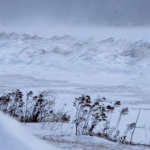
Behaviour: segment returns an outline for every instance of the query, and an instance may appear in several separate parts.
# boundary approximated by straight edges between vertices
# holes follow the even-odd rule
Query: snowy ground
[[[106,97],[107,100],[111,102],[117,100],[122,101],[123,105],[130,107],[130,114],[123,119],[121,127],[124,128],[128,123],[132,123],[136,118],[139,109],[141,113],[138,123],[139,127],[146,125],[147,132],[149,132],[150,123],[148,121],[150,113],[149,114],[150,106],[150,67],[150,42],[148,39],[144,40],[129,41],[124,39],[118,39],[110,38],[98,41],[91,38],[85,40],[77,39],[68,35],[61,37],[43,38],[43,37],[24,35],[0,33],[0,94],[3,94],[14,89],[19,89],[25,92],[31,90],[35,92],[46,90],[52,90],[54,95],[56,95],[56,107],[61,108],[64,103],[67,103],[66,110],[72,110],[70,115],[74,115],[73,101],[75,97],[81,96],[81,94],[89,94],[94,100],[98,95]],[[149,143],[149,137],[146,136],[144,130],[139,128],[134,138],[135,141],[145,143]],[[58,139],[50,141],[56,145]],[[77,148],[85,149],[83,147],[77,146]],[[72,133],[71,139],[75,138]],[[116,118],[114,114],[114,124]],[[52,134],[48,132],[47,136]],[[80,142],[83,141],[81,136]],[[32,134],[37,134],[36,131]],[[37,135],[41,135],[41,132]],[[53,138],[57,138],[54,135]]]
[[[107,140],[96,137],[78,136],[71,135],[70,128],[66,127],[70,130],[65,130],[68,132],[64,132],[63,135],[64,136],[56,135],[56,133],[61,133],[58,131],[50,130],[43,124],[32,124],[26,124],[28,125],[23,124],[21,125],[16,121],[5,115],[1,113],[0,114],[0,149],[5,150],[40,150],[42,149],[47,150],[52,149],[50,150],[63,149],[71,150],[69,149],[78,150],[85,150],[83,149],[92,150],[96,150],[100,149],[105,150],[122,150],[120,149],[127,150],[131,149],[134,150],[141,150],[146,149],[148,148],[131,146],[120,145],[107,141]],[[34,137],[30,135],[31,133],[36,135],[38,138]],[[46,126],[50,128],[51,125]],[[41,140],[37,139],[39,138],[43,139]]]
[[[91,150],[100,150],[98,149],[107,150],[122,150],[120,149],[127,150],[132,150],[130,149],[137,150],[144,150],[149,149],[149,148],[142,146],[136,146],[122,145],[118,143],[114,143],[104,139],[98,137],[90,136],[75,136],[74,130],[75,132],[74,125],[72,124],[52,123],[43,123],[41,124],[31,124],[23,125],[23,127],[28,129],[28,133],[29,132],[35,135],[39,138],[49,142],[49,143],[58,148],[66,150],[71,150],[69,149],[78,150],[86,150],[84,149]],[[138,136],[138,134],[137,133],[134,137]],[[142,138],[145,136],[141,137]]]

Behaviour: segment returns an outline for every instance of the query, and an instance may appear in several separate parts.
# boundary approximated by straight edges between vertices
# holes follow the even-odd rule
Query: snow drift
[[[25,131],[24,130],[18,122],[5,115],[0,112],[0,149],[3,150],[55,150],[57,149],[49,145],[48,144],[41,141],[32,136]]]

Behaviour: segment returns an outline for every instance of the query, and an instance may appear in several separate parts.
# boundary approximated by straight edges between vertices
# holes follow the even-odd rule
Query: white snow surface
[[[38,139],[37,139],[31,135],[23,128],[21,126],[18,122],[5,115],[1,113],[0,114],[0,148],[2,150],[58,150],[54,147],[47,144],[49,143],[45,143]]]
[[[0,67],[1,75],[13,75],[15,74],[33,76],[37,78],[42,78],[51,79],[60,76],[61,78],[65,77],[69,74],[71,75],[73,80],[75,80],[74,76],[87,77],[94,78],[92,77],[103,78],[107,73],[108,79],[112,80],[114,76],[118,76],[116,81],[121,84],[128,83],[140,84],[140,86],[145,86],[150,84],[149,79],[150,68],[149,70],[150,62],[149,60],[150,56],[150,42],[147,40],[132,41],[128,41],[124,39],[117,40],[113,38],[108,39],[100,41],[96,41],[92,38],[85,40],[78,40],[68,35],[61,37],[44,38],[36,36],[30,36],[26,34],[20,35],[14,33],[8,34],[4,33],[0,33]],[[94,83],[101,84],[105,84],[101,81],[97,83],[97,81]],[[120,77],[122,78],[120,82]]]
[[[24,92],[31,90],[35,92],[46,90],[52,90],[54,95],[56,95],[56,108],[59,109],[66,103],[66,110],[69,110],[72,117],[74,116],[75,112],[73,105],[74,98],[80,96],[83,94],[87,94],[94,98],[98,95],[106,97],[107,101],[111,102],[119,99],[123,104],[129,107],[131,111],[126,117],[124,117],[120,125],[123,132],[127,124],[132,123],[136,119],[138,111],[141,110],[141,112],[138,124],[139,129],[137,129],[134,138],[137,143],[150,143],[149,139],[142,127],[146,127],[148,134],[150,133],[149,127],[150,125],[148,121],[149,115],[150,105],[150,40],[147,39],[132,41],[125,39],[120,39],[110,38],[102,40],[96,40],[93,38],[82,40],[67,35],[60,37],[55,36],[51,38],[47,38],[25,34],[7,33],[0,33],[0,95],[18,88]],[[10,130],[11,135],[10,137],[14,136],[13,130],[11,130],[9,121],[0,123],[0,128],[4,129],[3,133],[6,140]],[[33,129],[33,134],[51,136],[56,137],[49,131],[41,131],[39,129],[35,131]],[[112,125],[115,126],[118,116],[114,115]],[[60,138],[65,130],[62,129],[63,131],[57,132]],[[74,140],[74,131],[71,130],[72,134],[69,138]],[[16,134],[20,134],[20,130],[17,130]],[[0,115],[4,117],[1,113]],[[6,119],[1,119],[1,121]],[[57,141],[57,139],[53,141]]]
[[[66,80],[70,82],[87,84],[91,84],[104,85],[108,84],[115,85],[133,85],[142,87],[149,88],[150,82],[149,78],[150,68],[150,43],[148,40],[130,41],[123,39],[117,40],[119,39],[110,38],[100,41],[96,41],[92,38],[84,40],[79,40],[75,38],[68,35],[61,37],[56,36],[51,38],[45,38],[36,36],[30,36],[26,34],[20,35],[14,33],[8,34],[4,33],[0,33],[0,75],[21,75],[32,76],[36,78],[43,79],[56,79]],[[107,76],[107,82],[105,81]]]

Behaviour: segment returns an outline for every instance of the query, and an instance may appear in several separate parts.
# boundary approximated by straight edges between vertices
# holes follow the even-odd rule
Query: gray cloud
[[[150,10],[149,8],[150,4],[150,0],[0,0],[0,24],[7,27],[12,26],[10,27],[15,27],[19,26],[20,27],[37,26],[37,25],[46,27],[50,25],[67,24],[91,25],[92,24],[150,24]]]

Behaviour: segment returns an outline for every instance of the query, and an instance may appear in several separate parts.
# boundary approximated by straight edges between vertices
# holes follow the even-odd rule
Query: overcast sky
[[[0,0],[0,26],[28,26],[43,25],[45,26],[63,24],[72,24],[84,25],[99,24],[150,24],[150,0]]]

